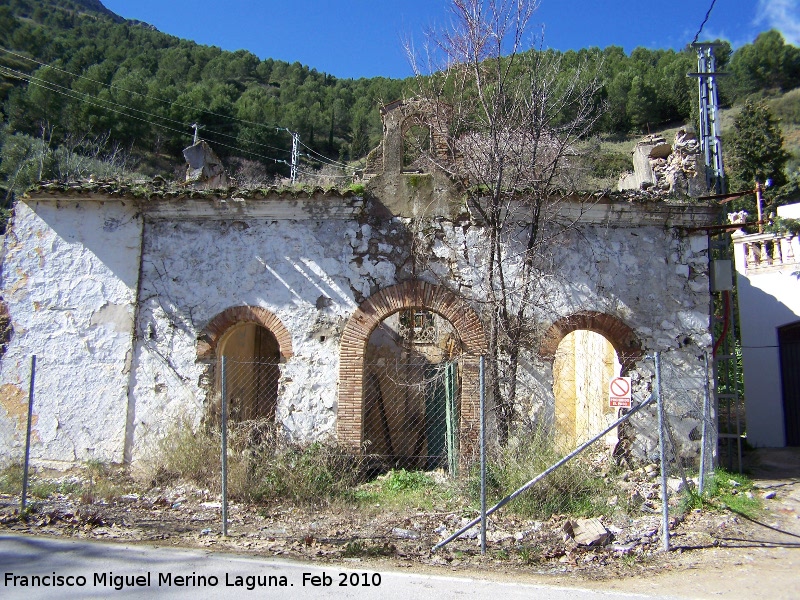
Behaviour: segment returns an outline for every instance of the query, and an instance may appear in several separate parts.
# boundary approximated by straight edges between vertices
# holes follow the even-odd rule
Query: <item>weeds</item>
[[[357,462],[353,456],[342,453],[334,447],[319,443],[315,443],[307,447],[290,446],[270,456],[266,456],[253,467],[247,492],[252,499],[258,501],[288,499],[300,504],[312,504],[347,497],[357,482],[358,474]]]
[[[606,461],[605,456],[588,454],[570,461],[543,479],[509,505],[509,509],[521,516],[544,519],[550,518],[554,514],[567,514],[578,517],[608,515],[615,509],[608,500],[617,493],[607,474],[602,473],[597,464]],[[487,493],[494,503],[523,485],[561,458],[546,435],[535,433],[529,436],[510,441],[506,447],[499,450],[487,466]],[[475,468],[467,484],[471,499],[478,502],[480,481]]]
[[[205,427],[195,430],[188,422],[179,422],[171,432],[160,441],[156,450],[157,454],[153,465],[151,465],[152,473],[150,484],[154,486],[162,486],[181,478],[192,481],[203,487],[219,490],[220,484],[219,468],[220,460],[220,442],[218,434]]]
[[[726,508],[750,518],[755,518],[759,513],[762,507],[760,499],[752,493],[753,483],[747,476],[736,473],[731,473],[719,468],[708,478],[704,492],[702,496],[695,490],[687,490],[682,498],[679,509],[682,513],[694,509],[704,509],[709,508],[717,510]]]
[[[249,421],[231,424],[228,439],[228,493],[231,498],[252,501],[288,500],[300,504],[313,504],[347,496],[356,485],[358,477],[358,463],[351,454],[341,451],[334,446],[318,443],[305,447],[286,443],[277,432],[275,424],[268,421]],[[195,429],[184,423],[162,441],[159,447],[159,454],[153,465],[152,485],[165,485],[180,479],[189,480],[200,486],[219,491],[221,486],[220,448],[221,438],[220,433],[208,424]]]
[[[364,504],[374,504],[386,508],[416,507],[422,509],[431,509],[435,506],[445,506],[450,504],[463,502],[455,483],[444,479],[444,475],[439,479],[436,475],[420,471],[408,471],[404,469],[392,470],[372,481],[361,485],[352,492],[351,496],[354,501]]]
[[[23,479],[23,465],[20,463],[11,463],[0,471],[0,493],[9,494],[20,494],[21,492]]]

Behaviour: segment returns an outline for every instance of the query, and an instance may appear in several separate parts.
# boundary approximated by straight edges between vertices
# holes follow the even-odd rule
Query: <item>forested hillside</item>
[[[2,120],[0,173],[9,187],[19,188],[38,176],[68,176],[69,161],[79,162],[78,158],[129,161],[144,173],[169,175],[181,162],[180,151],[192,141],[192,123],[201,125],[201,132],[233,170],[287,174],[291,143],[289,130],[299,132],[304,170],[311,171],[325,164],[349,162],[363,157],[379,141],[381,130],[378,105],[404,96],[411,88],[410,81],[381,78],[341,80],[304,65],[259,58],[246,51],[229,52],[170,36],[142,23],[126,21],[104,8],[98,0],[8,0],[0,8],[0,97]],[[695,109],[696,81],[685,75],[697,68],[694,51],[637,49],[627,56],[620,47],[565,52],[564,65],[570,70],[585,56],[602,63],[604,83],[601,95],[607,107],[596,134],[656,131],[668,123],[690,120]],[[733,74],[721,81],[721,101],[731,105],[750,95],[784,91],[800,86],[800,49],[786,44],[778,32],[770,31],[733,53],[727,43],[718,49],[719,67]],[[38,151],[41,159],[20,163]]]

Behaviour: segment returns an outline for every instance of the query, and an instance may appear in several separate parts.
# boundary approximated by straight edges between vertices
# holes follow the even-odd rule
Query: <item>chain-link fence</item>
[[[276,361],[256,361],[225,357],[216,373],[217,394],[203,423],[211,448],[202,467],[217,482],[222,462],[224,502],[228,495],[227,481],[233,482],[232,496],[254,500],[284,497],[303,499],[318,492],[302,486],[322,484],[344,490],[392,469],[439,471],[465,483],[465,489],[477,489],[483,482],[490,502],[506,503],[511,493],[518,510],[545,519],[554,514],[607,515],[621,511],[658,516],[677,504],[687,488],[701,491],[703,478],[715,464],[716,416],[710,396],[710,376],[707,357],[691,357],[685,352],[668,352],[623,366],[616,362],[616,353],[596,340],[578,339],[561,347],[553,363],[552,394],[537,404],[534,384],[525,389],[533,390],[530,413],[520,418],[507,444],[500,448],[490,427],[486,473],[482,483],[478,469],[480,380],[475,357],[445,354],[436,360],[420,355],[367,360],[363,369],[362,444],[356,451],[314,444],[312,450],[290,444],[280,430],[279,400],[283,367]],[[19,362],[19,416],[2,421],[3,434],[23,464],[31,366]],[[112,386],[102,368],[82,374],[77,385]],[[41,393],[52,395],[56,379],[44,377]],[[611,383],[622,374],[625,378],[616,398]],[[65,365],[40,359],[37,370]],[[625,407],[626,392],[630,392],[631,408]],[[658,397],[664,409],[659,422]],[[126,416],[118,415],[121,428]]]
[[[384,471],[392,468],[426,470],[443,469],[454,476],[458,473],[460,446],[460,406],[461,374],[459,361],[455,359],[434,364],[424,360],[378,359],[365,365],[364,378],[363,449],[375,469]]]
[[[712,471],[716,449],[716,420],[710,400],[710,373],[706,355],[693,359],[684,353],[665,353],[644,357],[627,373],[601,341],[577,337],[560,348],[553,365],[554,406],[542,405],[528,423],[515,431],[507,445],[490,453],[485,483],[493,506],[487,515],[513,501],[516,510],[546,520],[556,513],[587,517],[604,517],[607,523],[619,514],[650,518],[667,547],[669,527],[675,522],[670,518],[687,492],[701,493],[704,476]],[[480,521],[476,519],[438,545],[448,544]],[[619,377],[620,370],[630,377]]]

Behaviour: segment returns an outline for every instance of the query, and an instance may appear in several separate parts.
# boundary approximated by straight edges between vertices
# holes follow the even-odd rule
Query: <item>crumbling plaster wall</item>
[[[205,218],[155,218],[148,221],[144,239],[141,298],[135,362],[134,410],[131,431],[134,460],[150,451],[151,442],[166,434],[181,419],[196,424],[203,418],[214,392],[216,361],[197,361],[197,335],[217,314],[232,306],[258,306],[275,314],[291,334],[293,354],[281,367],[276,417],[290,439],[303,442],[329,437],[335,430],[340,333],[359,303],[377,291],[397,282],[399,276],[410,277],[408,236],[401,220],[368,218],[364,213],[364,202],[360,198],[334,202],[349,207],[349,212],[322,211],[311,204],[290,214],[273,212],[268,204],[258,217],[238,218],[222,210]],[[280,199],[275,205],[291,203]]]
[[[469,220],[443,216],[421,219],[394,216],[373,199],[328,197],[296,199],[287,196],[255,200],[159,200],[139,203],[139,211],[121,201],[20,203],[8,241],[3,284],[15,332],[2,366],[2,387],[17,404],[25,400],[28,356],[34,352],[61,361],[44,377],[35,433],[52,460],[138,460],[151,454],[153,444],[181,422],[197,424],[209,413],[215,400],[214,361],[198,360],[198,335],[215,316],[234,306],[258,306],[276,315],[291,335],[293,355],[282,365],[276,416],[290,439],[309,441],[336,435],[340,333],[358,305],[378,291],[403,281],[419,279],[451,288],[482,314],[486,294],[484,229]],[[645,353],[659,348],[671,370],[702,386],[702,366],[696,357],[712,343],[708,332],[708,264],[706,236],[677,229],[647,206],[626,208],[623,214],[613,205],[585,213],[584,224],[559,235],[552,247],[554,276],[549,275],[535,319],[543,329],[561,317],[590,309],[612,315],[632,327]],[[522,428],[553,418],[552,364],[532,349],[521,356]],[[639,398],[646,398],[653,381],[652,366],[640,360],[631,371]],[[685,417],[677,405],[672,412],[680,418],[679,436],[688,441],[698,419]],[[654,415],[648,414],[637,420],[645,440],[655,440]],[[10,443],[20,445],[18,409],[0,414],[17,431]],[[689,456],[699,450],[689,443],[684,453]],[[130,326],[136,313],[135,337]]]
[[[130,203],[107,199],[101,201],[85,200],[56,202],[18,201],[4,245],[2,289],[13,324],[13,335],[0,365],[0,446],[6,459],[21,461],[25,438],[31,355],[37,355],[34,413],[32,432],[32,459],[40,462],[67,463],[92,459],[121,462],[123,458],[131,350],[142,224],[141,213]]]
[[[700,455],[698,438],[705,373],[702,360],[703,352],[710,350],[709,316],[710,312],[708,241],[704,232],[687,233],[685,229],[648,222],[646,216],[651,207],[643,206],[630,212],[624,220],[586,216],[585,223],[561,231],[548,245],[550,267],[538,278],[533,310],[534,336],[542,336],[548,326],[562,317],[590,311],[611,315],[632,328],[640,345],[641,355],[660,350],[673,428],[679,441],[679,451],[688,461]],[[485,305],[486,246],[481,229],[469,223],[437,218],[419,235],[429,245],[420,252],[430,258],[425,266],[437,282],[474,299],[475,306]],[[554,418],[553,361],[544,359],[532,348],[522,353],[518,375],[518,386],[521,402],[520,433],[552,424]],[[635,395],[640,400],[646,399],[652,391],[655,373],[652,360],[640,359],[625,373],[633,378]],[[640,450],[647,455],[658,450],[654,407],[635,419]],[[522,246],[516,249],[509,244],[508,256],[522,256]]]
[[[282,366],[277,415],[289,437],[302,442],[334,435],[337,405],[338,351],[339,334],[356,307],[374,292],[412,277],[443,285],[465,296],[479,312],[486,296],[484,231],[473,223],[439,217],[419,223],[409,218],[385,216],[367,206],[350,220],[306,215],[296,219],[264,220],[209,219],[155,220],[146,227],[136,362],[134,448],[144,450],[148,436],[161,437],[179,418],[197,422],[205,415],[207,396],[213,387],[212,365],[196,362],[196,333],[217,314],[231,306],[255,304],[276,315],[292,335],[293,356]],[[558,266],[543,294],[547,299],[535,312],[543,328],[563,316],[591,309],[612,315],[634,328],[644,350],[663,349],[665,363],[674,363],[672,370],[698,378],[698,356],[710,346],[707,245],[704,234],[687,236],[675,228],[635,223],[629,225],[589,224],[561,234],[554,250],[554,262]],[[530,350],[522,356],[523,421],[531,425],[553,417],[552,364]],[[653,370],[644,362],[631,371],[642,400],[652,387]],[[686,422],[685,435],[699,424],[693,419]],[[642,430],[652,426],[645,415]],[[654,441],[653,428],[646,434]]]

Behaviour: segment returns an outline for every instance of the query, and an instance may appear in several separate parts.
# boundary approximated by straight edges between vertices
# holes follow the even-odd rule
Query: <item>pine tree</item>
[[[783,148],[784,139],[778,121],[764,102],[747,101],[734,122],[734,129],[730,137],[728,148],[731,158],[729,164],[732,184],[739,189],[752,188],[757,180],[763,183],[770,179],[776,187],[782,185],[786,182],[784,170],[790,155]]]

